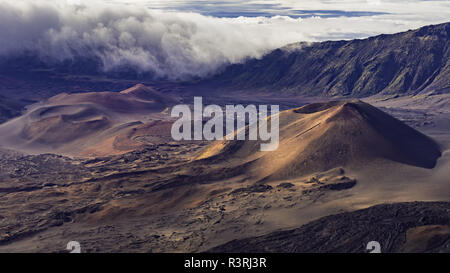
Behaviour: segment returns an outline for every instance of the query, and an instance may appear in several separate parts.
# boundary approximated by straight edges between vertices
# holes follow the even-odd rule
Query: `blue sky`
[[[146,5],[150,8],[156,8],[174,11],[185,11],[194,12],[209,16],[218,17],[226,17],[233,18],[242,16],[247,17],[254,17],[263,16],[267,17],[278,16],[288,16],[294,18],[306,18],[316,16],[327,18],[334,17],[339,17],[343,16],[348,17],[367,16],[383,14],[387,12],[371,11],[370,8],[363,10],[343,10],[335,9],[340,6],[329,1],[327,5],[321,5],[323,9],[314,9],[316,5],[313,3],[301,5],[297,3],[292,4],[281,1],[193,1],[168,1],[164,2],[156,1],[148,1]]]
[[[243,16],[247,17],[268,16],[268,17],[280,15],[296,18],[300,17],[305,18],[313,16],[319,16],[324,18],[335,17],[344,17],[373,16],[383,14],[392,14],[401,20],[411,16],[423,17],[428,16],[430,20],[432,15],[448,21],[450,13],[450,1],[446,0],[442,1],[424,0],[262,0],[258,1],[226,0],[217,1],[203,0],[177,0],[173,1],[161,0],[104,0],[108,2],[125,3],[135,5],[143,5],[153,9],[158,9],[175,11],[194,12],[209,16],[220,17],[236,17]]]

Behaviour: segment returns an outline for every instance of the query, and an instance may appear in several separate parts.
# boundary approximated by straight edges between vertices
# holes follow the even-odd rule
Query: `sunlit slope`
[[[433,140],[391,116],[366,103],[356,100],[312,104],[299,108],[285,111],[280,113],[280,137],[278,150],[271,152],[260,152],[261,141],[220,141],[207,148],[200,157],[225,162],[249,162],[248,173],[256,177],[268,179],[280,179],[294,177],[320,171],[324,171],[337,167],[362,165],[374,160],[388,160],[424,168],[433,168],[441,154],[439,146]]]

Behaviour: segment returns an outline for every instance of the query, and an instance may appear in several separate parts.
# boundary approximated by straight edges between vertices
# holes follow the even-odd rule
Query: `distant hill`
[[[0,146],[33,153],[52,152],[60,152],[65,154],[88,155],[104,155],[124,153],[144,145],[138,141],[133,140],[143,134],[162,128],[169,132],[171,127],[162,121],[145,124],[140,121],[148,118],[150,114],[159,113],[178,102],[174,99],[141,84],[139,84],[120,92],[98,92],[76,93],[72,94],[62,93],[29,107],[23,115],[0,125]]]
[[[388,94],[415,94],[423,91],[448,92],[450,88],[450,52],[449,48],[450,22],[438,25],[427,26],[419,29],[391,35],[381,35],[362,40],[340,41],[332,41],[308,44],[304,43],[293,44],[273,51],[259,60],[253,58],[242,64],[231,65],[221,73],[208,80],[209,84],[240,89],[252,89],[279,92],[289,92],[312,95],[343,96],[364,97],[379,93]]]

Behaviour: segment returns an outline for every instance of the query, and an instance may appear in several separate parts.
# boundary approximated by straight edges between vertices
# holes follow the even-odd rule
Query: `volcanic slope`
[[[401,203],[377,205],[366,209],[329,216],[311,222],[297,229],[274,232],[264,236],[248,238],[241,240],[235,240],[223,245],[213,248],[210,252],[252,252],[256,253],[267,252],[295,252],[299,253],[306,252],[325,253],[329,252],[347,253],[351,252],[358,253],[368,252],[365,247],[369,241],[377,240],[380,244],[382,252],[433,253],[450,253],[450,202],[414,202],[412,203]]]
[[[401,163],[423,168],[433,168],[441,154],[439,145],[428,137],[382,111],[366,103],[357,100],[335,101],[324,103],[316,103],[279,113],[279,147],[273,152],[260,152],[261,141],[219,141],[206,148],[198,159],[206,159],[211,162],[238,162],[241,167],[246,166],[245,172],[251,177],[258,181],[277,180],[303,176],[317,172],[322,172],[338,167],[348,167],[357,168],[375,160]]]
[[[132,144],[119,150],[114,148],[125,145],[117,145],[117,136],[121,135],[121,140],[127,135],[132,135],[129,131],[138,126],[142,127],[145,120],[154,115],[158,115],[166,109],[176,103],[176,100],[141,84],[120,92],[94,92],[70,94],[65,93],[59,94],[35,105],[31,106],[25,114],[0,126],[0,143],[5,147],[33,153],[47,152],[69,154],[86,154],[85,150],[92,150],[91,146],[97,146],[96,151],[103,155],[127,152],[139,145]],[[103,151],[98,150],[103,147]]]

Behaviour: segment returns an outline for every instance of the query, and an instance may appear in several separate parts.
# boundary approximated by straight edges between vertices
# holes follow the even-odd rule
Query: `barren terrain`
[[[398,98],[379,97],[366,100],[402,121],[397,120],[362,102],[352,101],[319,104],[288,110],[280,114],[280,151],[277,158],[254,151],[251,147],[259,147],[258,143],[241,143],[175,142],[170,138],[167,111],[161,108],[150,116],[155,120],[136,125],[132,131],[121,131],[113,136],[117,139],[139,140],[141,145],[117,153],[111,150],[107,140],[91,146],[82,153],[63,156],[56,153],[33,155],[3,147],[0,159],[0,252],[64,252],[68,241],[80,241],[83,252],[202,252],[232,240],[268,234],[278,230],[293,229],[325,216],[362,209],[378,204],[419,201],[450,201],[449,169],[450,118],[446,102],[448,95],[439,95],[439,105],[434,95],[424,97],[414,96],[405,102]],[[270,97],[262,95],[250,98],[236,96],[235,100],[271,103]],[[323,101],[323,98],[290,100],[300,106],[311,101]],[[226,105],[230,94],[214,97],[215,102]],[[345,150],[346,144],[354,144],[361,150]],[[381,148],[365,153],[368,147],[376,145]],[[326,147],[327,154],[313,147]],[[223,150],[217,149],[216,145],[230,147]],[[272,103],[280,102],[280,98],[275,98]],[[371,239],[383,241],[383,237]],[[325,125],[314,127],[318,122]],[[13,120],[3,126],[17,122]]]

